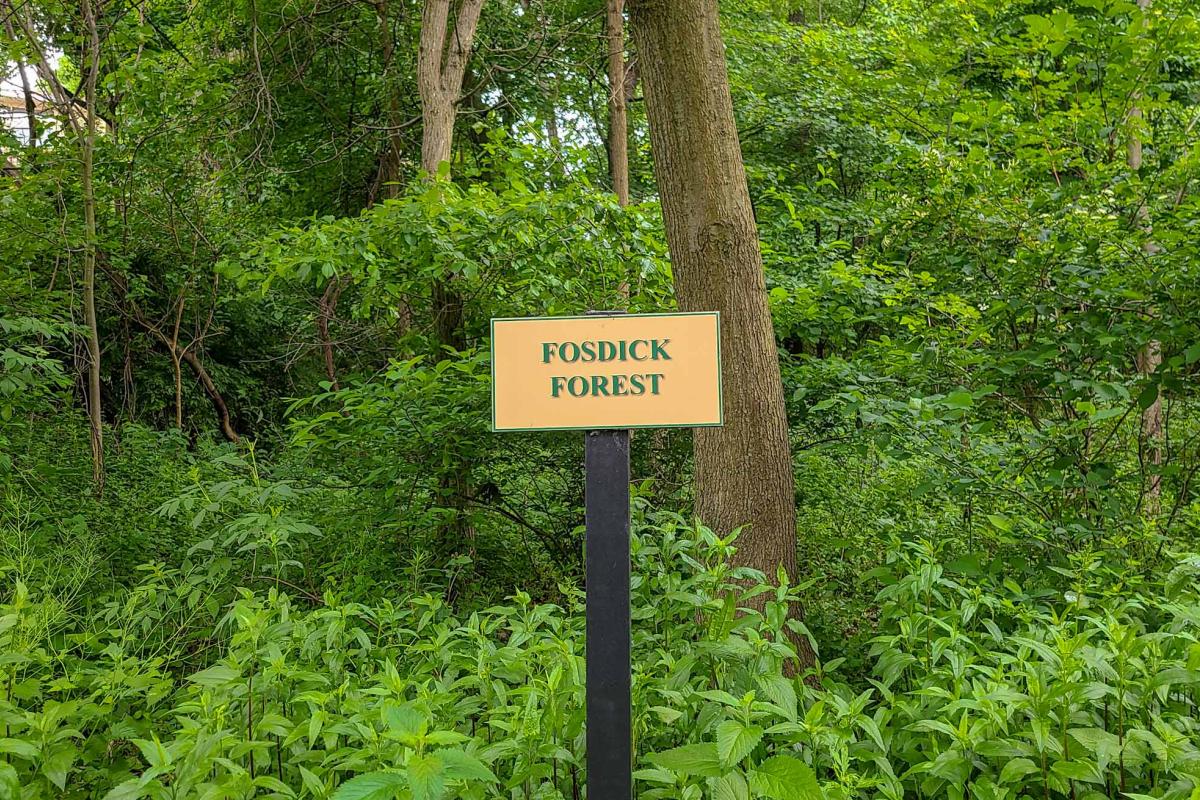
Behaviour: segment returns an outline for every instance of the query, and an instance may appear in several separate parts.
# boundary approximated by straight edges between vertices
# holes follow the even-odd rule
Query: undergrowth
[[[668,513],[640,514],[634,542],[634,726],[637,796],[645,798],[1006,798],[1195,797],[1200,790],[1200,672],[1198,556],[1169,554],[1170,570],[1113,568],[1101,553],[1081,554],[1031,587],[986,568],[966,580],[946,571],[938,547],[928,542],[890,543],[886,567],[868,578],[878,585],[867,678],[842,675],[843,653],[798,673],[789,633],[807,635],[786,609],[805,599],[806,588],[773,584],[728,566],[734,543]],[[184,799],[189,798],[580,798],[585,796],[582,593],[563,585],[561,604],[537,603],[524,593],[479,611],[458,611],[433,592],[414,593],[372,605],[289,594],[287,585],[229,589],[233,559],[204,549],[178,566],[144,565],[138,583],[102,598],[81,597],[62,581],[28,585],[28,568],[6,553],[4,603],[1,607],[0,798]]]

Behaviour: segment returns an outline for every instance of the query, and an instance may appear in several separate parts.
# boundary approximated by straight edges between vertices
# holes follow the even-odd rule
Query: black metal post
[[[630,432],[626,430],[597,430],[585,432],[586,608],[586,704],[587,724],[586,743],[588,800],[631,800],[631,680],[630,561]]]

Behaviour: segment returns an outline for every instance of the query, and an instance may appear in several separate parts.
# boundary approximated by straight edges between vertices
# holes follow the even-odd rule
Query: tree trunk
[[[418,84],[421,101],[423,130],[422,143],[422,167],[429,180],[437,180],[449,174],[439,175],[441,164],[450,162],[455,114],[483,0],[461,0],[454,29],[449,31],[451,0],[425,0],[418,54]],[[439,345],[462,349],[462,296],[452,274],[433,281],[432,292],[434,325]]]
[[[625,0],[606,0],[606,23],[609,125],[608,136],[608,153],[612,186],[622,208],[630,203],[627,132],[626,75],[623,9]]]
[[[400,127],[400,108],[398,95],[394,87],[388,86],[387,138],[379,171],[380,196],[384,198],[395,198],[399,192],[400,165],[403,152],[403,144]],[[376,0],[375,7],[379,28],[383,78],[386,85],[393,71],[395,44],[392,29],[389,0]]]
[[[721,533],[746,525],[738,544],[736,562],[759,569],[772,579],[781,566],[794,579],[797,569],[794,489],[783,390],[758,241],[735,124],[715,0],[629,0],[630,20],[638,52],[655,166],[679,304],[682,310],[718,310],[721,314],[726,425],[722,428],[700,428],[694,432],[696,503],[699,518]],[[802,663],[813,663],[807,641],[796,641]]]
[[[330,278],[324,291],[318,302],[318,308],[317,327],[326,375],[333,391],[339,391],[339,385],[334,358],[334,349],[330,333],[329,325],[334,315],[343,285],[342,277],[335,276]]]
[[[1161,389],[1159,389],[1150,405],[1141,412],[1139,435],[1139,455],[1144,476],[1139,504],[1142,516],[1150,520],[1155,519],[1161,511],[1161,471],[1163,463],[1163,417]],[[1143,147],[1139,128],[1145,117],[1138,103],[1141,94],[1138,90],[1133,97],[1133,105],[1129,112],[1130,133],[1127,142],[1127,165],[1133,173],[1140,171],[1143,161]],[[1142,346],[1135,357],[1135,365],[1139,376],[1148,377],[1154,375],[1161,363],[1161,342],[1152,338]],[[1135,211],[1134,220],[1137,227],[1147,236],[1142,245],[1143,252],[1150,258],[1160,250],[1151,237],[1152,227],[1147,198],[1143,198]],[[1138,7],[1145,13],[1151,6],[1152,0],[1137,0]],[[1149,315],[1153,318],[1157,315],[1152,308]]]
[[[26,116],[29,133],[29,141],[27,145],[28,164],[22,166],[24,168],[33,166],[35,160],[38,132],[36,112],[36,106],[31,85],[25,71],[26,63],[21,59],[17,59],[15,63],[22,89]],[[9,40],[15,42],[17,38],[17,33],[12,21],[15,12],[10,9],[8,3],[3,3],[0,8],[4,10],[3,17],[3,26]]]
[[[189,365],[210,400],[216,413],[221,431],[228,440],[234,443],[239,443],[239,437],[232,424],[230,413],[223,397],[217,388],[211,377],[195,353],[185,348],[179,352],[179,357]]]
[[[455,114],[483,0],[460,0],[458,12],[453,30],[449,29],[451,0],[424,0],[418,57],[418,85],[421,101],[423,130],[422,147],[422,167],[430,177],[436,177],[441,163],[450,160]]]
[[[83,289],[83,305],[88,356],[87,407],[90,426],[90,440],[93,463],[93,480],[97,493],[103,492],[104,483],[104,461],[100,385],[101,356],[95,300],[96,268],[98,241],[94,184],[94,159],[96,124],[96,85],[99,68],[100,48],[98,32],[92,0],[82,0],[81,7],[88,40],[88,63],[85,69],[83,86],[85,107],[84,129],[79,132],[81,155],[81,181],[84,211],[85,235]],[[72,109],[68,107],[65,112],[70,116]]]
[[[170,354],[173,370],[174,392],[175,426],[177,430],[182,430],[182,386],[181,363],[177,348],[173,346],[170,350]]]
[[[456,110],[483,0],[460,0],[453,30],[449,29],[451,0],[425,0],[422,17],[417,70],[422,113],[422,167],[428,180],[436,181],[448,178]],[[454,275],[449,274],[433,281],[431,301],[435,335],[439,346],[437,358],[446,358],[446,347],[461,350],[465,344],[462,295]],[[466,511],[472,495],[467,464],[452,464],[439,480],[440,488],[453,510],[453,520],[441,532],[442,544],[455,549],[465,543],[469,554],[474,555],[474,535]],[[441,172],[444,163],[447,171]]]
[[[28,162],[27,167],[32,170],[36,167],[36,158],[39,132],[37,119],[36,106],[31,85],[25,71],[25,62],[18,61],[17,66],[21,81],[26,115],[29,135],[27,146]],[[13,35],[10,26],[8,31]]]

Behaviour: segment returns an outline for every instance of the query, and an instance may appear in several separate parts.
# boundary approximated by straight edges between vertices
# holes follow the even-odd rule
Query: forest
[[[687,800],[1200,800],[1200,2],[1176,0],[0,0],[0,800],[486,800],[623,800],[587,790],[584,437],[579,431],[493,431],[491,319],[583,315],[591,311],[720,311],[724,426],[637,429],[631,436],[632,795]]]

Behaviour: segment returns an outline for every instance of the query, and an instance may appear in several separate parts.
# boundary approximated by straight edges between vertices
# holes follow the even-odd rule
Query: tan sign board
[[[720,348],[720,319],[717,311],[667,314],[593,315],[576,317],[510,318],[492,319],[492,429],[496,431],[718,426],[723,424]]]

